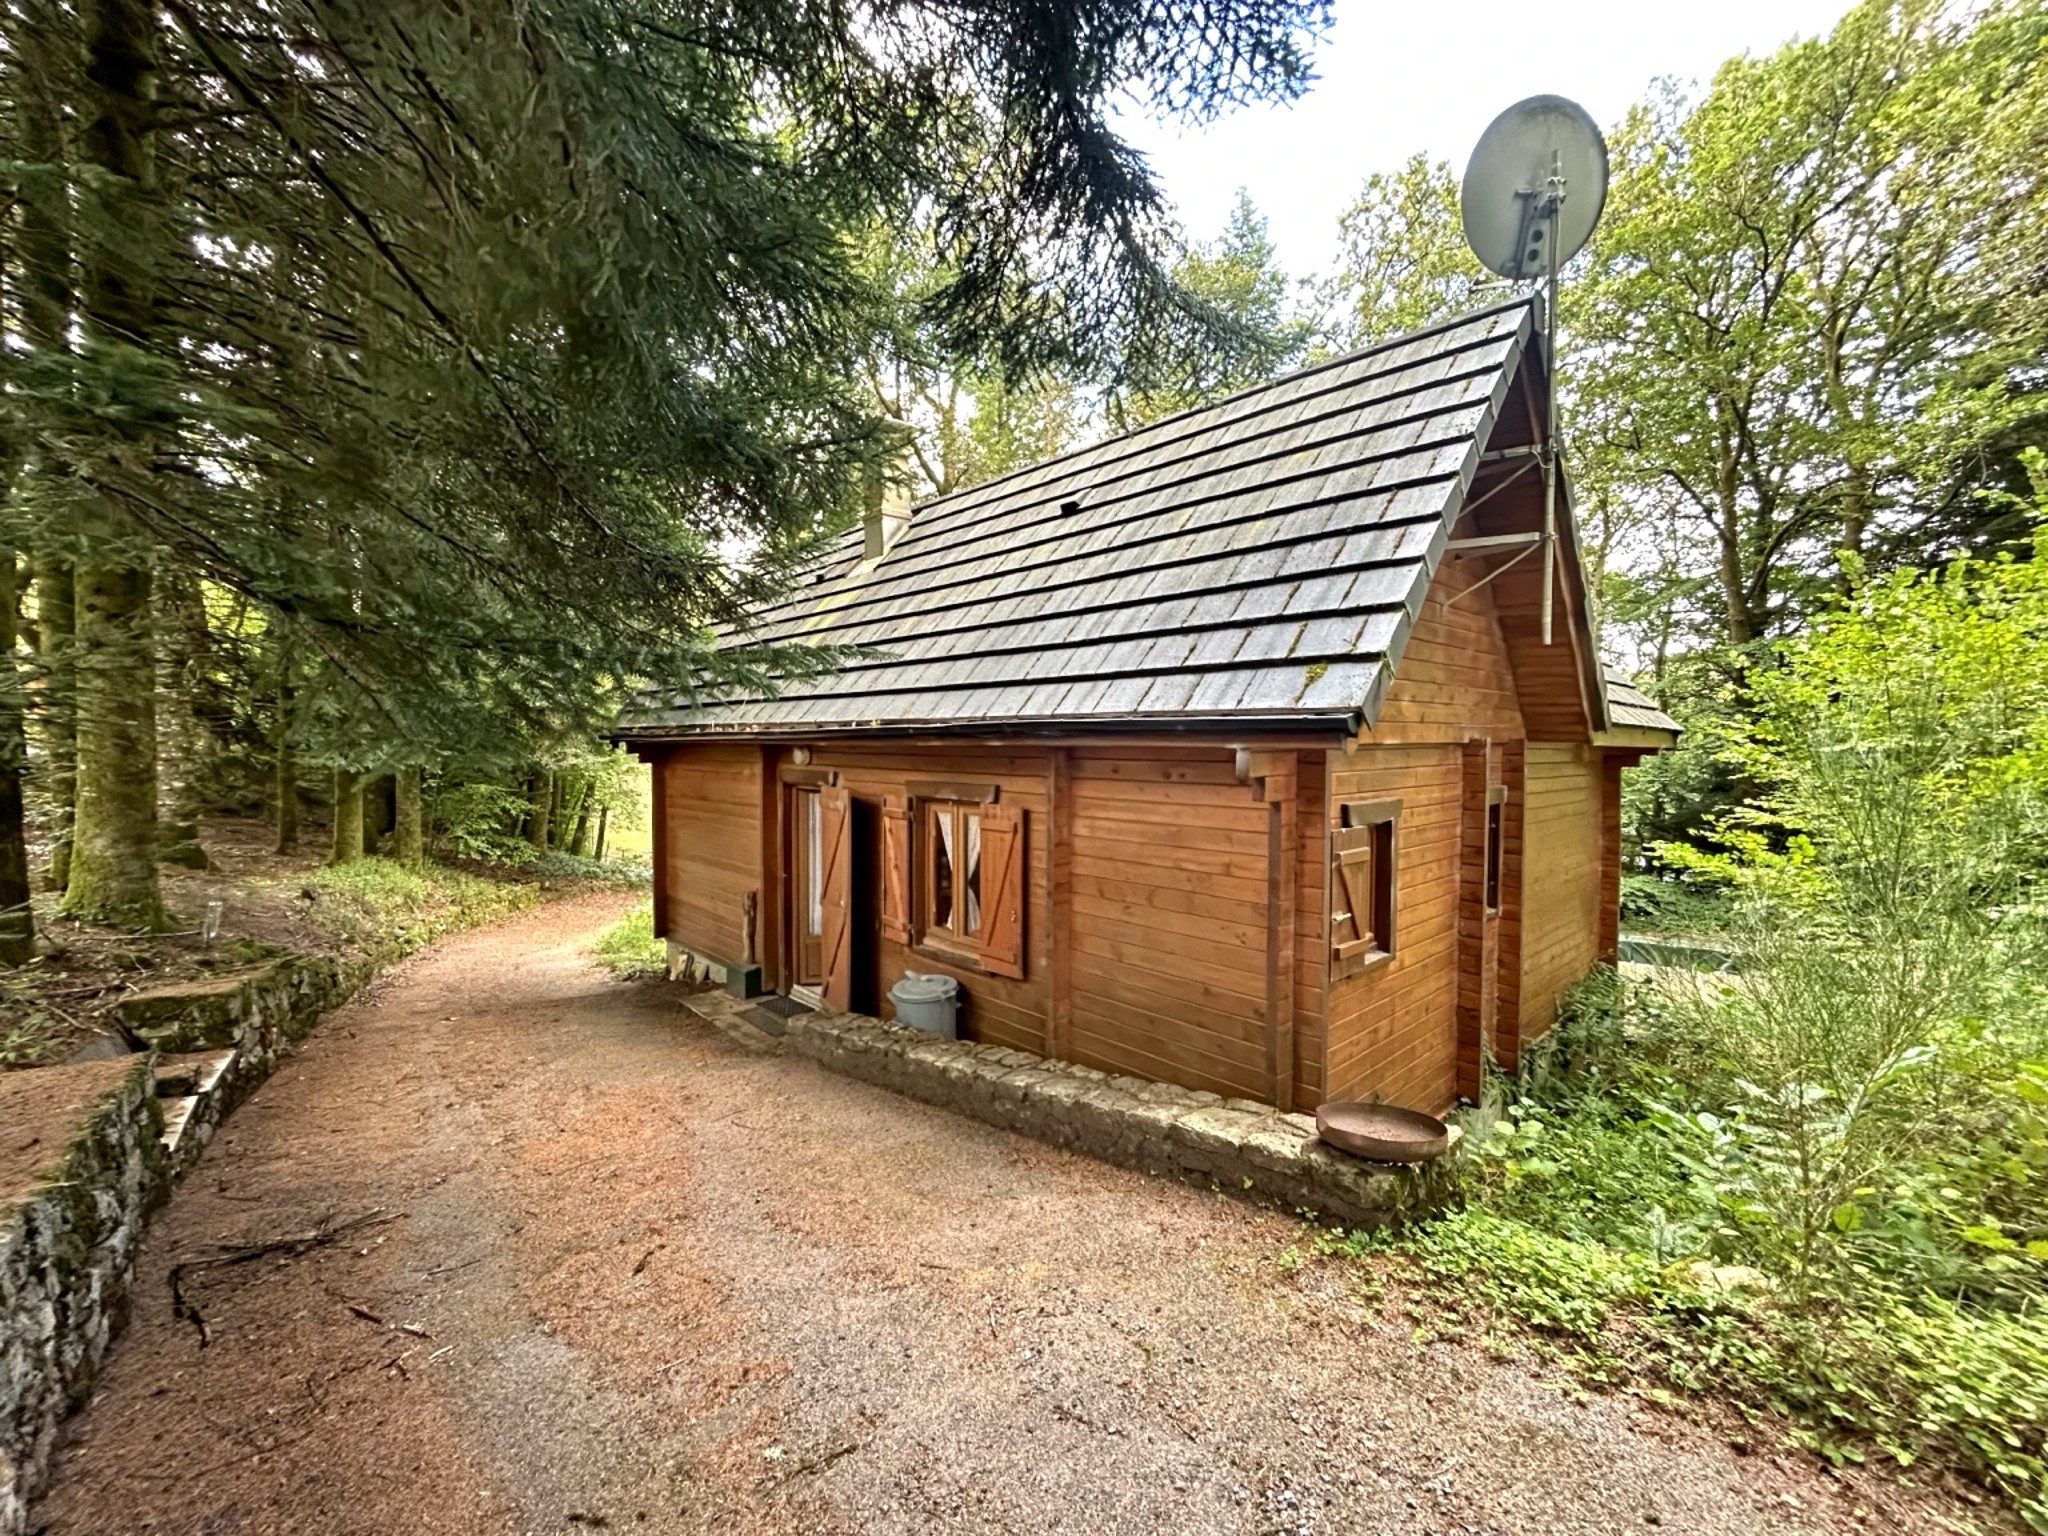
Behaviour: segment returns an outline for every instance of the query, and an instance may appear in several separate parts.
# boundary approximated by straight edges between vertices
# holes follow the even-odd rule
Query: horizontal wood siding
[[[842,784],[855,797],[879,807],[885,794],[910,795],[910,783],[955,782],[997,785],[999,802],[1024,810],[1026,851],[1025,974],[1021,980],[992,975],[927,950],[868,935],[855,935],[855,942],[879,943],[877,984],[883,998],[907,970],[955,976],[962,990],[961,1033],[968,1038],[1037,1053],[1045,1048],[1051,977],[1047,868],[1052,831],[1045,786],[1050,763],[1047,752],[831,744],[814,747],[810,768],[838,772]],[[883,1000],[884,1016],[892,1011]]]
[[[1267,901],[1269,808],[1236,779],[1230,751],[1075,749],[1072,758],[1071,1052],[1073,1059],[1103,1070],[1160,1079],[1236,1096],[1268,1100]]]
[[[1503,741],[1524,734],[1515,673],[1495,614],[1493,585],[1475,587],[1490,567],[1473,557],[1452,555],[1444,561],[1416,618],[1381,711],[1366,738],[1374,743],[1461,741],[1476,734]]]
[[[1329,826],[1337,826],[1344,801],[1401,800],[1397,839],[1394,959],[1330,987],[1327,1020],[1327,1093],[1331,1099],[1374,1098],[1433,1112],[1449,1106],[1456,1093],[1456,1016],[1458,968],[1458,875],[1461,857],[1462,745],[1363,746],[1351,755],[1332,754],[1329,759]]]
[[[1523,909],[1521,927],[1520,1044],[1532,1042],[1549,1029],[1560,996],[1592,968],[1598,959],[1601,890],[1601,769],[1595,752],[1588,746],[1531,742],[1527,747],[1524,772],[1526,795],[1522,832]]]
[[[660,802],[665,819],[663,882],[669,936],[700,956],[726,964],[743,960],[746,893],[762,888],[761,752],[756,745],[678,745],[654,770],[662,775]]]
[[[1296,926],[1294,995],[1295,1071],[1294,1108],[1311,1112],[1322,1102],[1324,1065],[1327,1043],[1324,1013],[1328,939],[1326,919],[1327,879],[1328,778],[1324,753],[1302,753],[1297,755],[1297,827],[1299,842],[1296,863]]]

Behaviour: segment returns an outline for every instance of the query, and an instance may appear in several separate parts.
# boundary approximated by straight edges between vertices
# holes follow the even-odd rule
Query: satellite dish
[[[1461,186],[1461,219],[1468,244],[1485,267],[1510,280],[1548,282],[1543,310],[1546,408],[1544,434],[1536,447],[1543,474],[1542,527],[1536,538],[1542,550],[1541,643],[1552,644],[1557,536],[1556,517],[1559,427],[1555,378],[1557,367],[1557,289],[1559,269],[1585,246],[1602,212],[1608,184],[1608,158],[1603,136],[1585,109],[1562,97],[1539,94],[1507,108],[1486,128],[1472,154]]]
[[[1556,95],[1538,95],[1506,108],[1485,130],[1471,155],[1461,188],[1461,217],[1466,240],[1482,264],[1503,277],[1521,281],[1548,277],[1586,245],[1603,209],[1608,183],[1608,153],[1598,126],[1580,105]]]

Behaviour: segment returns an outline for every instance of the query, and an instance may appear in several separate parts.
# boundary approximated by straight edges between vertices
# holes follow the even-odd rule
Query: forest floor
[[[212,866],[204,870],[166,865],[159,872],[170,931],[153,934],[123,933],[60,917],[56,891],[36,893],[39,956],[30,966],[0,973],[0,1071],[128,1051],[113,1022],[121,1000],[151,986],[245,969],[278,952],[329,955],[382,951],[399,925],[415,929],[405,949],[435,931],[489,919],[539,898],[541,885],[564,886],[503,865],[434,866],[421,878],[410,878],[387,860],[367,860],[342,872],[325,868],[326,834],[310,827],[297,850],[276,853],[272,828],[261,820],[225,817],[207,821],[200,838]],[[214,933],[207,933],[208,908],[217,902]]]
[[[662,980],[616,981],[589,961],[588,945],[632,898],[583,894],[451,939],[407,962],[332,1016],[225,1127],[150,1233],[138,1270],[135,1314],[87,1411],[73,1421],[32,1524],[52,1536],[125,1533],[888,1532],[956,1531],[1606,1533],[1661,1526],[1697,1533],[1967,1530],[1974,1511],[1941,1495],[1764,1449],[1745,1456],[1708,1417],[1682,1418],[1622,1396],[1589,1396],[1466,1343],[1421,1337],[1396,1297],[1348,1266],[1300,1256],[1301,1223],[1222,1196],[1088,1161],[901,1098],[713,1030]],[[180,1275],[188,1316],[175,1314],[171,1283],[181,1261],[368,1218],[338,1241]]]

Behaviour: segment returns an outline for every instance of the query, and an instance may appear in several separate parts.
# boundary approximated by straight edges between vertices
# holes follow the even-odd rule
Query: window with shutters
[[[995,789],[964,786],[964,793],[985,793],[985,799],[886,797],[883,810],[882,930],[884,937],[962,965],[1021,980],[1025,973],[1024,938],[1025,877],[1024,812],[995,802]]]
[[[1342,824],[1331,833],[1331,976],[1334,981],[1359,974],[1391,958],[1395,950],[1395,900],[1397,872],[1399,801],[1351,802],[1342,806]]]
[[[925,943],[971,955],[977,947],[982,927],[982,805],[932,800],[923,804],[924,847],[922,931]]]

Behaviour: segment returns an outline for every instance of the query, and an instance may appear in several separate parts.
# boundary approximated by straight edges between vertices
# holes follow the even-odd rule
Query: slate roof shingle
[[[1617,727],[1663,731],[1679,735],[1683,730],[1676,720],[1660,709],[1652,699],[1635,686],[1625,674],[1608,668],[1604,673],[1611,723]]]
[[[889,553],[870,564],[856,528],[780,602],[757,613],[756,639],[868,647],[835,672],[764,694],[646,698],[620,720],[620,737],[1169,720],[1347,723],[1374,715],[1535,328],[1530,300],[1518,299],[1379,345],[922,505]]]

